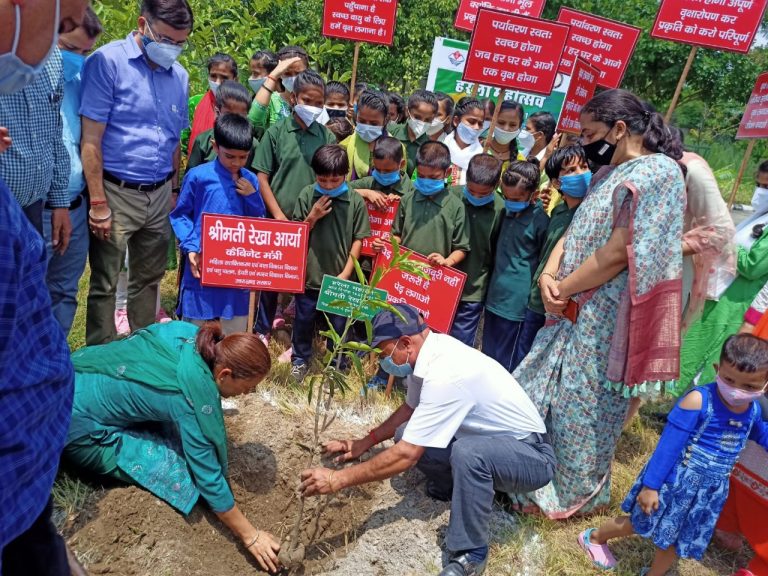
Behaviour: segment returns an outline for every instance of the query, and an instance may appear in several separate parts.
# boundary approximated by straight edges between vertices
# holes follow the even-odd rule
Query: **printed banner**
[[[394,38],[397,8],[397,0],[324,0],[323,27],[323,36],[332,37],[351,41],[391,45]]]
[[[544,7],[545,0],[460,0],[459,6],[457,12],[454,27],[460,30],[469,32],[473,31],[477,15],[480,8],[487,8],[497,10],[502,12],[519,14],[525,16],[540,17]]]
[[[330,275],[324,275],[316,308],[317,310],[346,317],[352,317],[352,313],[361,303],[367,288],[357,282],[346,280]],[[355,315],[355,319],[371,319],[377,314],[378,310],[366,305]],[[384,302],[387,298],[387,291],[375,287],[371,293],[371,299]],[[347,302],[350,306],[339,305],[338,302]]]
[[[598,85],[605,88],[619,88],[641,33],[640,28],[562,6],[559,12],[557,21],[570,26],[570,33],[566,48],[560,63],[560,71],[572,75],[575,58],[581,58],[597,67],[599,71]]]
[[[575,134],[581,134],[580,114],[583,107],[593,96],[597,86],[599,74],[598,70],[580,58],[577,57],[568,93],[558,122],[557,131]]]
[[[466,278],[466,274],[450,267],[435,267],[429,266],[426,270],[431,279],[427,279],[407,273],[395,270],[385,275],[377,286],[389,293],[387,298],[390,303],[407,303],[421,312],[430,328],[443,333],[449,333],[459,304]],[[391,261],[392,255],[391,245],[387,245],[380,253],[375,264],[375,268],[386,266]],[[411,254],[410,259],[429,264],[427,258],[415,252]],[[405,246],[401,250],[408,250]]]
[[[373,239],[380,238],[385,241],[390,240],[391,231],[399,205],[400,200],[398,199],[390,202],[390,203],[385,211],[380,210],[372,203],[366,202],[369,218],[372,236],[363,240],[361,256],[377,256],[373,249]]]
[[[480,9],[470,44],[467,63],[464,72],[464,80],[482,83],[503,88],[522,89],[538,94],[549,95],[554,87],[560,62],[569,32],[569,26],[549,21],[484,9]]]
[[[768,0],[683,0],[662,0],[651,34],[655,38],[715,49],[745,53],[749,51],[765,10]]]
[[[429,74],[426,89],[434,91],[441,91],[449,95],[455,100],[471,94],[474,83],[462,80],[463,72],[470,43],[442,37],[436,37],[433,50]],[[478,98],[490,98],[496,102],[507,100],[514,101],[523,105],[526,117],[536,112],[545,111],[551,113],[556,119],[561,110],[569,82],[569,77],[558,72],[553,92],[547,96],[536,95],[529,92],[514,90],[504,90],[485,85],[480,85],[478,91]]]
[[[768,138],[768,71],[758,77],[756,84],[747,104],[743,117],[740,123],[736,137],[738,139]]]
[[[257,218],[237,217],[209,214],[204,214],[202,222],[203,231],[202,242],[202,285],[238,288],[253,290],[304,293],[309,230],[306,223]]]

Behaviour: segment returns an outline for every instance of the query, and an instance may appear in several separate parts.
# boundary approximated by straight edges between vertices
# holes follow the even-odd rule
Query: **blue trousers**
[[[51,211],[46,208],[43,212],[42,223],[48,258],[48,265],[46,283],[51,297],[53,313],[66,335],[69,333],[77,310],[77,297],[79,281],[84,271],[89,249],[89,235],[87,217],[87,204],[84,200],[79,207],[69,212],[72,227],[72,231],[69,245],[63,255],[53,252],[52,238]]]
[[[474,347],[478,328],[483,309],[483,302],[467,302],[461,301],[458,306],[451,330],[450,335],[459,340],[470,347]]]
[[[505,319],[485,309],[484,324],[482,346],[482,351],[487,355],[495,360],[511,372],[515,354],[518,339],[523,325],[523,321],[513,321]]]
[[[514,371],[516,368],[529,353],[536,336],[539,331],[544,325],[546,320],[546,315],[527,309],[523,325],[520,331],[514,356],[510,372]]]
[[[292,334],[292,345],[293,349],[292,364],[309,364],[312,356],[312,345],[315,332],[316,321],[321,320],[322,330],[326,329],[326,324],[321,312],[316,311],[316,307],[320,291],[307,289],[304,294],[295,294],[295,307],[296,311]],[[338,334],[342,334],[347,318],[338,315],[328,314],[329,319],[334,329]],[[328,347],[332,347],[332,343],[328,339]],[[343,361],[342,366],[347,365]]]

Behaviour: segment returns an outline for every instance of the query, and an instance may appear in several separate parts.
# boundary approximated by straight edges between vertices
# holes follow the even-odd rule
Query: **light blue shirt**
[[[82,74],[82,99],[80,115],[106,125],[102,140],[103,168],[120,179],[134,183],[153,183],[164,179],[173,171],[173,154],[180,141],[181,131],[189,126],[188,113],[188,72],[177,62],[168,70],[159,67],[151,68],[132,31],[125,39],[114,41],[102,47],[87,59]]]
[[[65,66],[64,75],[64,92],[61,107],[61,116],[63,121],[62,134],[63,141],[69,155],[70,163],[70,169],[69,184],[66,191],[71,201],[75,200],[82,192],[86,184],[84,177],[80,154],[81,124],[79,112],[81,101],[81,72],[68,78],[68,71]]]

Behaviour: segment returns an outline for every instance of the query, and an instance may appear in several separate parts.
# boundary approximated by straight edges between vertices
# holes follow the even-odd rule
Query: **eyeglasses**
[[[176,41],[166,36],[158,35],[152,28],[149,21],[147,19],[146,24],[152,35],[152,39],[160,43],[167,44],[179,47],[184,47],[186,44],[186,40],[182,41]]]

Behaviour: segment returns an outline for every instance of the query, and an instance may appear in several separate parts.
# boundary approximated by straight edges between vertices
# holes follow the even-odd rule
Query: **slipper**
[[[595,566],[602,569],[610,570],[616,567],[617,561],[606,544],[592,544],[590,541],[591,534],[595,531],[595,528],[590,528],[578,534],[578,542],[580,546],[587,554]]]

